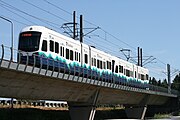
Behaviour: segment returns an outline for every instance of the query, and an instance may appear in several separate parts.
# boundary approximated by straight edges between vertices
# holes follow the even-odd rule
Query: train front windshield
[[[26,52],[31,52],[39,50],[39,46],[41,34],[41,32],[36,32],[30,31],[32,32],[24,32],[20,34],[19,39],[19,45],[18,49]]]

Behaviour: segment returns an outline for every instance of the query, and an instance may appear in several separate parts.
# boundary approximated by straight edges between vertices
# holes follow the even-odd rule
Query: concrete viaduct
[[[12,60],[13,59],[6,57],[3,48],[0,54],[1,55],[0,62],[0,97],[9,97],[25,99],[44,100],[58,100],[67,101],[68,103],[70,114],[72,120],[93,120],[95,113],[97,105],[104,104],[122,104],[126,106],[126,113],[129,118],[134,118],[143,119],[147,110],[147,106],[152,105],[163,105],[168,103],[172,101],[177,101],[177,94],[171,93],[171,94],[164,91],[158,91],[158,87],[155,91],[150,90],[135,88],[123,85],[112,83],[108,83],[103,81],[86,78],[69,74],[62,73],[55,71],[46,69],[38,68],[38,67],[21,64]]]

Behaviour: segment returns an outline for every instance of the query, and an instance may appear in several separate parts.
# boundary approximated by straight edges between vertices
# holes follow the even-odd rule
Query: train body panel
[[[28,54],[31,65],[35,63],[33,55],[38,55],[34,58],[36,58],[36,65],[42,65],[47,68],[58,70],[59,68],[69,73],[75,73],[79,75],[83,75],[85,77],[101,80],[108,82],[112,82],[132,85],[133,86],[137,86],[140,84],[148,83],[148,70],[142,67],[137,66],[129,62],[123,60],[117,57],[111,55],[95,48],[87,45],[71,38],[65,36],[47,28],[40,26],[30,26],[23,29],[20,34],[19,39],[19,45],[18,49],[21,51],[20,56],[20,61],[25,64],[27,60],[27,52]]]

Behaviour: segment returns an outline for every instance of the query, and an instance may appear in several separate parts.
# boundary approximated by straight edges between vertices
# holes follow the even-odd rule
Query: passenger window
[[[94,66],[94,61],[93,60],[95,59],[91,58],[91,65]]]
[[[97,68],[100,68],[100,62],[101,61],[97,60]]]
[[[63,49],[63,58],[65,53],[64,52],[64,46]]]
[[[76,61],[78,61],[78,52],[76,52]]]
[[[55,42],[55,53],[59,53],[59,43]]]
[[[110,69],[111,71],[112,65],[111,67],[111,62],[109,62]]]
[[[45,40],[43,40],[42,47],[42,51],[48,52],[47,51],[47,41]]]
[[[96,59],[94,57],[94,66],[96,66]]]
[[[64,57],[64,47],[61,46],[60,49],[60,56]]]
[[[106,66],[104,61],[103,64],[103,69],[106,69]]]
[[[85,54],[85,63],[88,64],[88,56],[89,55]]]
[[[81,54],[79,52],[79,62],[81,62]]]
[[[60,56],[63,56],[63,54],[62,51],[63,53],[62,47],[61,45],[60,50]]]
[[[102,61],[100,61],[100,67],[102,70]]]
[[[123,66],[119,65],[119,72],[122,73],[123,73]]]
[[[126,70],[126,76],[130,77],[130,71],[128,70]]]
[[[118,73],[118,66],[116,66],[115,71],[115,73]]]
[[[66,48],[66,59],[69,59],[69,49]]]
[[[75,61],[77,61],[77,53],[76,55],[77,52],[75,50]]]
[[[54,52],[54,41],[50,40],[50,51],[53,52]]]
[[[146,74],[146,80],[150,79],[149,78],[148,74]]]
[[[141,76],[141,80],[145,80],[145,77],[142,73]]]
[[[74,51],[70,50],[70,60],[73,60],[73,52]]]
[[[111,62],[107,61],[106,60],[107,68],[107,69],[111,70]]]

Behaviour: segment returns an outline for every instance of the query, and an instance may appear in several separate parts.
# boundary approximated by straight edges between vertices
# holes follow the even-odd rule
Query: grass
[[[170,118],[171,115],[169,114],[155,114],[154,117],[154,119],[161,119],[166,118]]]
[[[0,120],[70,120],[70,118],[69,111],[67,110],[46,110],[34,108],[16,108],[12,109],[8,108],[0,108]],[[105,109],[106,110],[97,110],[95,116],[95,120],[109,119],[113,118],[114,119],[123,118],[121,117],[126,118],[125,113],[123,109],[113,109],[109,110]]]
[[[11,109],[5,108],[1,108],[0,111],[0,120],[70,120],[69,112],[66,110],[44,110],[32,108],[17,108]]]

